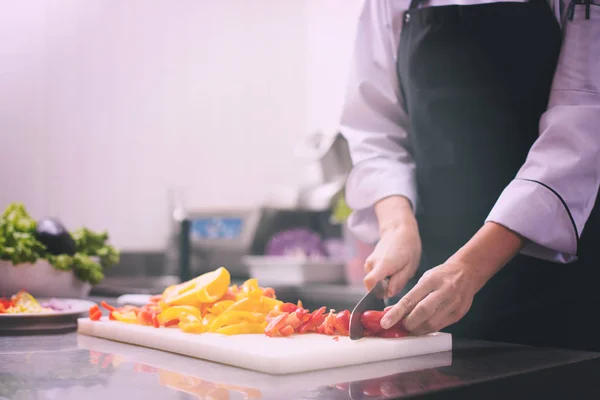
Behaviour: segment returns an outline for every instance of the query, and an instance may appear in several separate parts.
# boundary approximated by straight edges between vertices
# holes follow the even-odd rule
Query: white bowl
[[[307,259],[291,256],[244,256],[241,261],[249,267],[250,276],[257,279],[261,285],[265,286],[274,285],[282,285],[301,286],[308,283],[339,283],[344,281],[344,263],[336,260],[324,259]]]
[[[92,286],[87,282],[83,282],[77,279],[73,272],[69,271],[61,271],[54,268],[45,260],[40,260],[33,264],[22,264],[15,266],[9,261],[0,260],[0,296],[9,297],[21,290],[25,290],[35,297],[83,298],[88,296]]]

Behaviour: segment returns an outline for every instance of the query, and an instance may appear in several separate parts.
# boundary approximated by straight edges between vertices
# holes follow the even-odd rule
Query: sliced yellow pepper
[[[208,314],[203,318],[202,322],[205,326],[209,326],[214,320],[216,318],[215,315],[209,314]]]
[[[240,311],[259,312],[261,308],[261,304],[259,300],[247,297],[237,301],[229,306],[223,313],[236,310]]]
[[[227,311],[221,314],[217,317],[211,322],[209,330],[213,332],[222,327],[227,325],[231,325],[240,323],[246,320],[250,322],[264,322],[266,315],[261,313],[255,312],[244,311],[234,310],[230,310],[232,311]]]
[[[156,316],[158,320],[161,325],[168,321],[180,319],[180,320],[186,316],[191,315],[197,318],[197,319],[202,318],[200,310],[198,308],[191,306],[174,306],[168,308]]]
[[[261,299],[261,306],[262,306],[260,311],[266,314],[277,307],[282,305],[283,303],[282,301],[278,300],[268,297],[263,296]]]
[[[163,293],[163,300],[168,306],[183,305],[195,305],[198,303],[211,303],[217,301],[226,293],[230,283],[230,274],[225,268],[221,267],[213,271],[203,274],[189,281],[176,285],[168,287]]]
[[[200,319],[193,315],[187,315],[181,319],[178,325],[179,329],[187,333],[196,333],[194,334],[203,333],[206,331],[206,328]]]
[[[127,323],[136,324],[137,322],[137,318],[136,314],[132,311],[128,311],[124,312],[112,311],[112,316],[118,321]]]
[[[235,302],[232,300],[224,300],[216,303],[211,307],[206,310],[211,314],[216,315],[222,314],[221,313],[223,312]]]
[[[158,303],[159,308],[161,311],[161,312],[165,310],[170,307],[162,300],[161,299]]]
[[[211,331],[215,331],[223,326],[239,324],[245,321],[250,322],[257,323],[261,323],[265,321],[266,315],[261,313],[244,311],[238,311],[234,310],[223,313],[216,318],[211,322],[209,330]]]
[[[243,283],[239,291],[236,295],[236,299],[241,299],[248,296],[249,293],[255,290],[260,289],[258,282],[256,279],[249,279]]]
[[[248,322],[240,322],[242,323],[226,326],[218,329],[216,332],[217,333],[228,335],[245,334],[263,334],[267,324],[266,322],[262,323]]]

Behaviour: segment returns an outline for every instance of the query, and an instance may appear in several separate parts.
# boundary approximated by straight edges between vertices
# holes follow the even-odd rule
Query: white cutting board
[[[211,333],[197,334],[185,333],[176,328],[157,328],[111,321],[105,317],[98,321],[92,321],[87,318],[78,320],[78,333],[185,355],[197,358],[275,375],[289,374],[382,361],[448,351],[452,349],[452,336],[446,333],[436,333],[424,336],[391,339],[377,338],[366,338],[353,342],[347,337],[340,337],[338,341],[327,335],[311,334],[294,335],[284,338],[271,338],[263,334],[229,336]]]
[[[392,360],[298,373],[277,376],[184,356],[177,354],[151,349],[84,335],[77,335],[77,347],[112,355],[113,359],[117,361],[117,368],[122,362],[135,363],[153,367],[160,371],[171,371],[187,377],[194,377],[217,384],[257,389],[266,392],[303,392],[316,388],[335,385],[341,383],[369,380],[410,372],[444,367],[452,365],[452,352],[450,351]],[[126,365],[122,368],[131,368]]]

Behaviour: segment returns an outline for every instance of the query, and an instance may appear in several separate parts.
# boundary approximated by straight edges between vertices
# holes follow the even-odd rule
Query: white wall
[[[114,243],[126,250],[161,249],[166,241],[168,217],[167,191],[171,187],[183,188],[188,205],[196,207],[235,207],[259,204],[272,184],[296,182],[299,166],[292,159],[293,147],[306,132],[336,120],[345,78],[347,55],[352,39],[353,18],[358,1],[232,0],[127,1],[85,0],[1,1],[0,5],[0,209],[13,201],[23,201],[34,216],[57,215],[70,227],[85,225],[95,229],[109,229]]]
[[[315,130],[320,128],[331,129],[337,128],[345,91],[354,41],[356,20],[363,0],[305,0],[306,10],[306,42],[308,87],[307,121],[309,130]]]

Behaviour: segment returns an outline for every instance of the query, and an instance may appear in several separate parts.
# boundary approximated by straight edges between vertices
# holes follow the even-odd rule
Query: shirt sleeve
[[[585,18],[585,5],[575,5],[572,21],[566,23],[562,48],[550,96],[549,105],[540,122],[540,136],[532,147],[524,164],[513,181],[504,190],[487,219],[500,224],[524,236],[529,242],[521,252],[535,257],[563,263],[571,262],[577,259],[577,249],[579,237],[594,206],[600,185],[600,135],[597,130],[600,125],[600,39],[600,6],[590,6],[590,19]]]
[[[368,243],[375,243],[379,237],[378,223],[373,208],[374,204],[384,198],[393,195],[403,195],[411,202],[414,211],[416,204],[415,166],[410,147],[408,135],[408,118],[402,106],[396,70],[396,57],[397,51],[394,38],[399,37],[401,26],[401,14],[392,16],[388,1],[378,0],[365,0],[358,24],[349,82],[342,111],[340,131],[347,141],[353,165],[346,182],[346,201],[353,210],[348,222],[348,227],[360,239]]]

